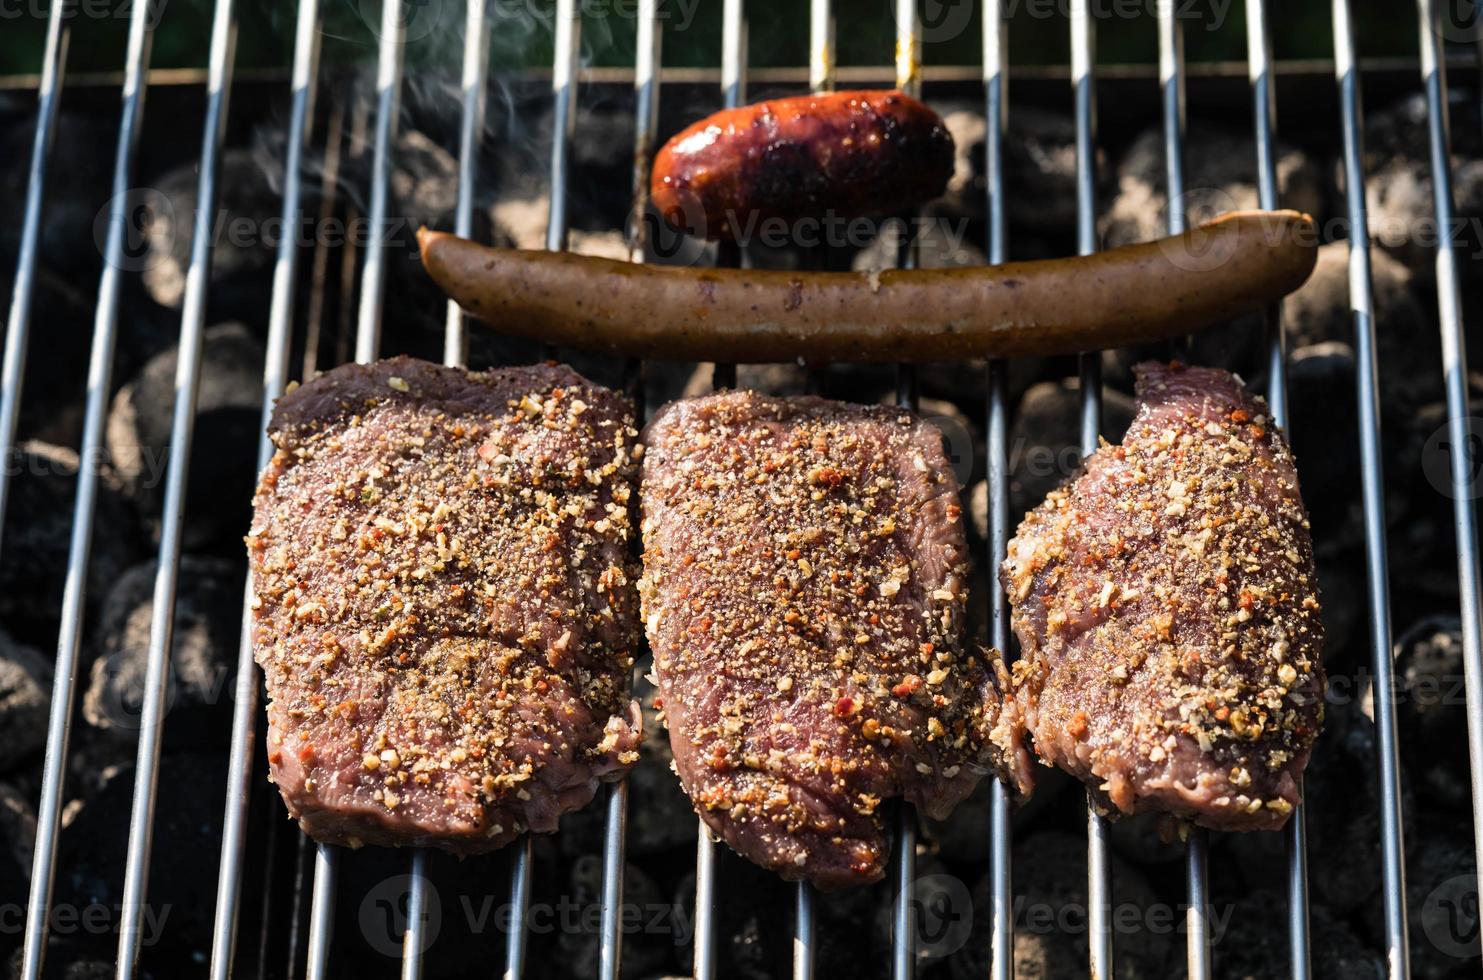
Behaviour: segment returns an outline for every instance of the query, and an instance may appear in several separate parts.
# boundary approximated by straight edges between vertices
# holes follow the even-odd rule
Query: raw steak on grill
[[[1085,461],[1083,473],[1047,497],[1021,524],[1002,570],[1023,655],[1013,671],[1016,694],[1039,757],[1085,780],[1100,804],[1115,812],[1159,811],[1219,830],[1276,829],[1284,825],[1299,799],[1298,783],[1321,723],[1324,677],[1321,661],[1322,632],[1309,530],[1292,459],[1264,404],[1227,371],[1143,363],[1136,369],[1139,411],[1121,446],[1105,445]]]
[[[590,802],[599,781],[634,763],[641,725],[628,691],[638,636],[628,505],[637,459],[629,404],[564,367],[550,365],[476,373],[400,358],[333,370],[282,397],[270,428],[277,451],[261,480],[248,544],[253,574],[255,655],[267,675],[270,767],[290,812],[316,840],[351,844],[429,844],[462,854],[496,849],[524,831],[554,832],[560,814]]]
[[[944,817],[989,771],[1002,770],[1027,792],[1029,767],[1012,704],[1004,701],[1008,678],[997,657],[967,649],[961,640],[966,574],[959,491],[936,429],[903,410],[733,392],[671,404],[657,415],[646,431],[643,488],[645,567],[640,593],[677,772],[703,820],[738,852],[784,877],[834,887],[878,880],[888,852],[881,811],[886,800],[903,796],[934,817]]]

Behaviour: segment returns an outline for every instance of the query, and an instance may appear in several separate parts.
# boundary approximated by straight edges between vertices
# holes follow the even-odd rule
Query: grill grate
[[[42,782],[23,964],[27,980],[40,977],[56,866],[89,560],[118,317],[124,234],[150,58],[149,4],[131,7],[108,225],[90,358],[81,455]],[[200,369],[214,205],[232,76],[236,20],[233,0],[216,0],[210,36],[206,116],[194,235],[181,322],[179,364],[128,850],[117,968],[121,980],[134,976],[141,938],[188,467]],[[1350,300],[1355,330],[1360,455],[1374,678],[1377,691],[1393,691],[1375,332],[1362,159],[1362,106],[1349,0],[1333,0],[1334,62],[1340,103],[1350,256]],[[1436,254],[1438,301],[1449,422],[1468,706],[1483,705],[1483,652],[1476,516],[1467,488],[1467,395],[1461,302],[1454,242],[1443,235]],[[49,149],[62,88],[69,34],[64,2],[53,0],[49,15],[18,265],[0,381],[0,434],[13,446],[24,371]],[[259,699],[244,605],[210,973],[217,980],[231,976],[240,911]],[[1409,976],[1396,719],[1391,698],[1374,699],[1379,758],[1384,919],[1390,978]],[[1003,262],[1008,254],[1003,147],[1007,118],[1008,31],[1001,0],[986,0],[982,19],[989,262]],[[1075,111],[1077,238],[1082,255],[1096,249],[1095,23],[1088,0],[1071,0],[1071,80]],[[557,0],[552,89],[555,111],[547,248],[566,248],[569,156],[575,121],[581,12],[574,0]],[[317,83],[322,11],[318,0],[301,0],[297,13],[282,205],[285,228],[298,219]],[[380,26],[369,220],[376,236],[387,228],[389,179],[403,69],[406,0],[386,0]],[[648,168],[657,128],[662,38],[657,0],[640,0],[634,80],[636,115],[630,258],[643,262]],[[456,232],[472,235],[477,164],[489,65],[486,0],[467,0]],[[1170,233],[1183,230],[1184,59],[1182,35],[1173,0],[1157,3],[1158,61]],[[1434,0],[1417,0],[1435,214],[1443,229],[1453,222],[1445,68]],[[1266,0],[1244,0],[1260,205],[1276,208],[1274,65]],[[604,792],[599,976],[619,976],[627,786],[619,781]],[[986,367],[990,568],[1002,561],[1012,525],[1008,497],[1008,364],[995,360]],[[990,917],[991,977],[1013,977],[1010,798],[997,782],[990,798]],[[263,380],[263,424],[287,380],[299,255],[293,236],[284,235],[276,259]],[[1114,961],[1107,822],[1087,807],[1090,974],[1110,977]],[[915,814],[898,808],[892,972],[898,980],[914,975]],[[306,955],[309,978],[332,976],[331,935],[341,851],[321,844],[315,852]],[[1188,976],[1211,977],[1207,832],[1191,833],[1186,851]],[[697,847],[694,975],[709,980],[717,973],[718,847],[703,826]],[[1290,973],[1297,979],[1310,976],[1305,818],[1300,808],[1287,829]],[[379,353],[387,242],[380,237],[366,249],[354,357],[369,362]],[[515,845],[508,886],[512,908],[504,977],[524,974],[533,858],[528,837]],[[728,107],[745,100],[747,28],[742,0],[724,0],[720,84]],[[425,851],[412,851],[402,977],[422,975],[428,882]],[[829,0],[811,0],[809,87],[829,91],[835,81],[834,19]],[[915,0],[897,0],[897,86],[917,92],[922,78]],[[802,883],[796,889],[793,977],[812,978],[817,944],[813,891]],[[1279,311],[1268,311],[1268,401],[1277,424],[1287,427],[1285,346]],[[1100,354],[1080,357],[1082,447],[1096,449],[1101,418]],[[1483,800],[1483,710],[1467,711],[1473,800]],[[468,348],[463,314],[449,303],[444,361],[460,366]],[[996,587],[988,597],[991,642],[1009,650],[1007,598]],[[898,373],[899,404],[915,405],[915,372],[903,366]],[[1475,848],[1483,854],[1483,807],[1474,806]],[[735,383],[734,366],[717,365],[716,384]],[[0,469],[0,514],[6,502],[10,471]],[[272,452],[265,436],[258,447],[260,467]],[[639,392],[640,364],[628,372]]]

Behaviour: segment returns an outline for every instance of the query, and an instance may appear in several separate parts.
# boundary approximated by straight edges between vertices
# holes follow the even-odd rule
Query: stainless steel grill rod
[[[650,161],[657,120],[662,41],[658,15],[658,0],[641,0],[637,12],[634,85],[635,117],[634,167],[628,244],[630,261],[643,263],[647,232],[645,221]],[[603,838],[603,868],[599,949],[599,980],[619,980],[621,970],[623,902],[629,786],[626,776],[607,786],[604,801]],[[642,422],[643,375],[641,362],[630,359],[625,365],[626,386],[636,394],[637,421]]]
[[[1072,0],[1070,9],[1072,80],[1076,126],[1077,232],[1078,254],[1087,255],[1097,251],[1095,168],[1096,125],[1095,106],[1095,26],[1087,0]],[[1088,846],[1088,935],[1090,975],[1098,980],[1112,976],[1113,948],[1108,821],[1097,812],[1089,795],[1087,810]],[[1081,449],[1085,456],[1098,448],[1101,419],[1101,353],[1093,351],[1078,356],[1081,391]]]
[[[896,807],[895,862],[895,893],[893,913],[892,980],[911,980],[915,976],[917,927],[914,895],[917,825],[915,808],[903,798]],[[921,41],[916,0],[897,0],[895,5],[896,27],[896,87],[910,96],[921,98]],[[918,407],[917,371],[913,365],[897,364],[897,405],[915,412]],[[905,228],[899,265],[903,268],[915,268],[918,261],[914,229],[909,225]]]
[[[730,109],[740,106],[746,97],[747,73],[748,29],[743,0],[724,0],[722,18],[721,85],[724,108]],[[747,267],[745,248],[734,242],[724,241],[718,243],[716,249],[716,265]],[[735,364],[717,363],[713,365],[713,389],[736,387],[736,368]]]
[[[373,363],[379,356],[384,304],[386,255],[388,250],[391,153],[399,128],[400,100],[406,41],[406,0],[383,0],[378,41],[377,114],[375,123],[369,217],[371,230],[362,277],[356,344],[357,363]],[[428,883],[426,876],[426,851],[417,848],[411,855],[401,975],[404,980],[416,980],[421,976],[427,942],[424,937]]]
[[[309,929],[306,980],[327,980],[331,975],[329,969],[329,956],[332,938],[340,856],[340,849],[331,845],[320,844],[316,847]]]
[[[549,201],[546,248],[555,251],[565,249],[568,236],[568,179],[570,143],[576,120],[577,60],[581,29],[579,8],[575,0],[558,0],[556,11],[553,64],[554,131],[550,157],[551,187]]]
[[[422,976],[425,951],[432,937],[424,938],[428,915],[427,910],[427,894],[432,885],[428,879],[426,867],[427,851],[423,848],[416,848],[412,854],[407,905],[407,922],[403,937],[403,947],[401,973],[402,980],[416,980]]]
[[[834,90],[835,48],[835,25],[831,0],[811,0],[809,24],[809,89],[816,94]],[[793,980],[814,980],[817,955],[816,905],[815,888],[806,880],[800,880],[794,884],[795,897],[793,949]],[[816,370],[810,370],[807,377],[808,393],[817,394],[821,374]]]
[[[1269,210],[1280,208],[1275,162],[1276,113],[1270,34],[1265,0],[1246,0],[1249,79],[1252,91],[1259,206]],[[1309,933],[1306,831],[1306,805],[1299,804],[1284,832],[1287,856],[1289,967],[1293,980],[1308,980],[1311,972]],[[1286,347],[1280,304],[1267,310],[1268,405],[1278,428],[1290,433],[1286,379]]]
[[[1456,532],[1466,693],[1475,857],[1483,859],[1483,709],[1483,624],[1483,599],[1480,595],[1478,526],[1474,500],[1478,488],[1469,481],[1469,402],[1465,332],[1455,242],[1452,233],[1456,220],[1452,182],[1446,72],[1434,0],[1418,0],[1422,78],[1426,95],[1434,213],[1441,233],[1435,260],[1444,376],[1447,397],[1454,522]],[[1474,26],[1483,26],[1483,14],[1478,14]]]
[[[1349,290],[1355,333],[1362,492],[1366,545],[1375,724],[1379,759],[1378,774],[1381,797],[1381,853],[1388,974],[1394,980],[1405,980],[1409,975],[1403,832],[1392,662],[1386,531],[1380,427],[1380,409],[1371,270],[1363,163],[1363,137],[1359,73],[1349,0],[1333,0],[1335,70],[1342,118],[1345,186],[1349,231]]]
[[[0,373],[0,438],[8,454],[14,445],[21,399],[38,260],[38,249],[45,192],[46,168],[55,128],[70,35],[70,27],[64,27],[63,14],[69,6],[60,0],[53,0],[49,8],[47,32],[42,53],[42,71],[38,91],[37,118],[31,152],[18,258]],[[11,466],[0,467],[0,529],[3,529],[10,485]]]
[[[702,819],[698,825],[694,933],[693,970],[695,980],[713,980],[717,972],[717,928],[719,924],[719,910],[716,899],[716,874],[719,856],[719,842],[713,837],[710,829]],[[721,86],[724,106],[729,109],[739,106],[746,97],[747,29],[743,0],[724,0],[722,16]],[[712,385],[715,390],[736,386],[736,368],[734,364],[716,363],[713,368]],[[742,265],[740,252],[729,254],[730,246],[724,243],[718,248],[718,263],[732,257]]]
[[[833,91],[835,84],[836,53],[835,48],[835,22],[831,0],[810,0],[810,44],[809,83],[811,91],[816,93]]]
[[[403,0],[383,0],[378,36],[377,107],[374,136],[369,216],[370,234],[362,276],[355,345],[355,362],[368,364],[378,358],[384,293],[386,234],[391,145],[396,135],[405,40],[405,23],[401,7]],[[327,976],[340,855],[336,846],[320,843],[316,850],[315,877],[311,911],[308,977],[313,980]],[[408,897],[407,932],[415,933],[410,939],[404,934],[404,949],[416,936],[426,912],[416,904],[422,893],[414,888]],[[414,855],[412,863],[414,878],[422,856]]]
[[[370,229],[362,278],[356,337],[355,358],[359,364],[376,360],[380,344],[385,282],[386,239],[388,232],[388,202],[391,146],[397,137],[400,106],[400,92],[405,51],[405,22],[402,10],[405,0],[384,0],[378,36],[377,103],[374,137],[373,165],[368,218]]]
[[[1006,556],[1011,527],[1009,508],[1008,362],[999,358],[987,364],[988,402],[986,429],[990,602],[990,645],[1010,656],[1010,613],[1006,594],[999,585],[997,569]],[[987,0],[982,13],[983,78],[986,116],[985,159],[988,227],[988,260],[991,265],[1006,262],[1008,250],[1003,149],[1007,123],[1008,26],[1002,0]],[[990,863],[989,886],[990,937],[990,980],[1013,980],[1013,915],[1011,799],[1008,787],[997,778],[990,783]]]
[[[303,152],[310,133],[320,39],[319,0],[301,0],[297,17],[291,87],[291,106],[284,166],[282,229],[275,265],[264,368],[257,468],[262,471],[274,450],[266,434],[275,399],[283,392],[287,379],[298,261]],[[246,585],[234,697],[234,712],[210,970],[211,980],[226,980],[231,975],[234,957],[247,821],[251,796],[253,751],[257,722],[259,681],[252,648],[251,578]]]
[[[184,292],[164,507],[161,520],[159,557],[152,598],[150,644],[148,650],[124,882],[116,977],[126,980],[134,976],[142,938],[143,906],[146,899],[167,685],[188,479],[197,401],[220,162],[232,76],[236,30],[233,0],[217,0],[211,30],[206,112],[190,261]]]
[[[130,191],[142,119],[152,33],[146,4],[136,4],[131,12],[124,64],[121,117],[112,175],[109,216],[89,360],[84,423],[50,707],[23,950],[22,974],[25,980],[39,980],[44,958],[61,825],[62,800],[77,678],[77,662],[81,641],[98,480],[104,455],[103,433],[111,394],[112,364],[117,335],[119,286],[126,262],[124,238],[131,211]]]
[[[550,183],[546,245],[548,250],[565,250],[568,238],[568,179],[570,143],[575,124],[577,87],[577,60],[580,41],[580,9],[575,0],[558,0],[555,15],[552,84],[554,122],[553,139],[550,155]],[[507,938],[505,980],[518,980],[524,973],[528,944],[527,919],[534,849],[527,833],[514,845],[510,877],[511,914]]]
[[[1176,0],[1157,0],[1158,44],[1166,191],[1166,226],[1169,234],[1179,234],[1186,229],[1184,165],[1185,100],[1184,95],[1184,48],[1182,26],[1177,18]],[[1204,828],[1190,827],[1186,848],[1186,914],[1187,974],[1190,980],[1208,980],[1211,975],[1211,952],[1209,926],[1208,833]]]
[[[455,234],[465,238],[473,238],[475,181],[478,170],[480,142],[485,122],[485,106],[488,71],[488,49],[489,27],[486,15],[486,0],[467,0],[462,88],[463,93],[458,164],[458,188],[455,209]],[[449,366],[463,366],[467,357],[466,318],[456,302],[450,299],[447,304],[445,332],[444,363]]]

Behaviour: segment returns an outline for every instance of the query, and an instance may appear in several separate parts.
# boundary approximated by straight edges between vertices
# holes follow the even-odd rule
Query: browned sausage
[[[935,111],[898,91],[853,91],[778,99],[719,112],[700,121],[675,136],[657,153],[651,173],[651,199],[669,224],[691,234],[714,239],[745,239],[761,230],[767,221],[855,217],[904,211],[941,194],[954,168],[954,140]]]
[[[939,362],[979,357],[1066,353],[1140,343],[1186,334],[1274,302],[1306,281],[1316,261],[1318,238],[1312,218],[1292,211],[1231,213],[1176,236],[1083,257],[1010,263],[991,267],[883,271],[878,273],[771,271],[654,266],[562,253],[491,248],[441,232],[419,231],[423,262],[433,279],[467,311],[508,334],[562,346],[608,351],[644,358],[746,362],[790,361]]]

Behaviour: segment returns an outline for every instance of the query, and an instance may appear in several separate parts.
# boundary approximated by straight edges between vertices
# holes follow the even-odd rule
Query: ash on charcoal
[[[725,884],[718,891],[720,909],[716,926],[718,974],[719,980],[766,980],[787,975],[791,968],[792,916],[791,889],[772,874],[733,854],[723,845],[718,844],[717,879]],[[693,872],[684,875],[675,891],[673,902],[688,923],[694,921],[695,878]],[[677,949],[677,958],[688,965],[690,949]],[[846,972],[825,969],[822,975],[850,975]],[[861,923],[857,918],[854,928],[859,929]]]
[[[629,863],[625,866],[623,881],[624,934],[622,948],[621,977],[640,978],[667,967],[678,939],[672,930],[674,923],[660,887],[641,865]],[[583,977],[598,976],[601,946],[599,930],[591,928],[592,918],[589,914],[579,929],[559,931],[556,942],[558,956],[565,975]],[[584,910],[600,907],[602,898],[603,867],[601,854],[591,853],[576,859],[568,869],[563,897]]]
[[[1004,144],[1005,195],[1009,233],[1015,258],[1042,258],[1075,254],[1076,200],[1077,202],[1076,135],[1074,120],[1068,115],[1027,106],[1018,106],[1008,115],[1008,134]],[[1114,177],[1099,146],[1094,170],[1099,200],[1107,200],[1114,187]],[[975,170],[972,195],[986,203],[985,154],[979,148],[972,154]]]
[[[1332,547],[1337,540],[1356,540],[1362,529],[1358,509],[1360,487],[1358,426],[1355,410],[1355,364],[1353,351],[1346,343],[1327,341],[1293,350],[1289,363],[1288,384],[1290,425],[1287,433],[1297,468],[1304,501],[1308,507],[1315,538]]]
[[[1238,894],[1217,895],[1213,903],[1216,916],[1225,916],[1228,924],[1219,942],[1212,942],[1212,956],[1218,976],[1231,980],[1279,980],[1292,976],[1287,943],[1286,897],[1263,888]],[[1315,980],[1379,980],[1386,975],[1383,957],[1359,938],[1349,925],[1320,905],[1310,907],[1310,943],[1312,974]]]
[[[118,125],[115,120],[86,111],[64,109],[58,114],[53,131],[48,168],[55,182],[48,185],[39,246],[40,263],[63,277],[76,273],[95,280],[99,253],[95,246],[95,221],[108,199],[112,154],[99,151],[99,145],[111,146]],[[0,194],[18,210],[25,198],[30,172],[30,154],[36,123],[33,101],[13,115],[0,109],[0,144],[13,150],[0,157]],[[9,221],[0,226],[0,254],[13,257],[20,245],[21,221]],[[4,264],[8,273],[13,263],[7,260]]]
[[[223,789],[226,779],[226,756],[217,752],[166,753],[161,757],[154,823],[154,841],[149,890],[143,921],[145,932],[141,963],[159,975],[176,977],[194,974],[209,957],[216,884],[214,873],[202,873],[202,868],[214,868],[220,852]],[[110,959],[115,954],[134,779],[132,766],[106,773],[99,787],[84,798],[61,836],[54,905],[104,918],[104,929],[75,929],[66,945],[80,953]]]
[[[1455,601],[1458,594],[1456,538],[1454,529],[1447,405],[1438,392],[1437,400],[1427,403],[1385,429],[1387,511],[1391,511],[1390,546],[1392,589],[1420,597],[1423,612],[1436,607],[1438,598]],[[1483,373],[1468,373],[1469,418],[1483,417]]]
[[[1371,251],[1371,280],[1382,409],[1387,419],[1403,417],[1421,404],[1441,397],[1439,333],[1422,308],[1412,270],[1379,249]],[[1303,286],[1283,300],[1282,313],[1289,348],[1295,351],[1330,341],[1353,345],[1355,329],[1349,291],[1349,242],[1339,241],[1320,246],[1315,270]]]
[[[240,562],[188,555],[181,557],[166,695],[167,717],[165,729],[166,746],[220,745],[224,748],[232,726],[232,697],[240,635],[243,574]],[[100,611],[89,682],[82,703],[83,717],[93,726],[132,745],[138,737],[150,637],[156,562],[148,562],[129,569],[109,592]]]
[[[73,450],[30,440],[11,453],[6,460],[13,472],[3,538],[5,561],[0,564],[0,620],[17,639],[46,649],[56,642],[56,623],[60,613],[72,530],[79,461]],[[101,468],[97,491],[94,534],[87,579],[89,607],[95,605],[124,569],[138,557],[142,544],[136,519],[121,490],[121,485],[111,466]]]
[[[260,432],[263,348],[241,323],[223,323],[205,330],[195,430],[190,461],[184,531],[184,547],[195,550],[234,543],[249,523]],[[115,396],[107,423],[106,444],[129,498],[157,536],[164,500],[174,402],[177,349],[172,348],[153,357]]]
[[[32,847],[36,831],[36,817],[28,797],[7,783],[0,783],[0,909],[24,909],[27,902],[33,851]],[[15,932],[18,922],[7,921],[6,928],[0,931],[0,958],[14,945],[19,945],[19,937]]]
[[[946,820],[938,821],[923,817],[923,843],[934,847],[939,857],[958,866],[980,864],[988,860],[990,844],[990,793],[991,779],[984,779]],[[1056,802],[1069,787],[1080,785],[1076,779],[1058,768],[1036,766],[1034,793],[1011,813],[1013,833],[1022,834],[1032,832],[1056,810]]]
[[[75,445],[80,443],[94,302],[90,284],[83,278],[71,279],[44,265],[36,271],[17,434],[19,440],[34,439],[59,445]],[[0,276],[0,291],[9,296],[13,285],[7,268]],[[8,330],[8,324],[0,324],[0,334]]]
[[[1259,206],[1252,164],[1256,156],[1252,132],[1197,118],[1190,121],[1185,134],[1184,155],[1186,190],[1179,204],[1192,224],[1203,222],[1228,211],[1254,209]],[[1117,165],[1118,192],[1098,224],[1106,248],[1154,239],[1166,235],[1169,204],[1166,193],[1164,136],[1161,127],[1145,129],[1128,148]],[[1322,217],[1324,198],[1321,171],[1303,150],[1279,142],[1275,147],[1278,192],[1284,206]]]
[[[1411,972],[1419,980],[1443,980],[1477,976],[1480,969],[1480,918],[1471,822],[1448,815],[1423,813],[1406,849],[1406,896]],[[1361,927],[1377,946],[1384,942],[1382,906],[1377,900],[1364,910]]]
[[[276,191],[248,149],[228,148],[221,155],[218,185],[220,189],[213,236],[210,269],[210,302],[213,316],[253,323],[266,323],[272,276],[282,204]],[[194,160],[165,173],[138,200],[150,215],[143,225],[145,253],[139,260],[142,281],[150,296],[160,305],[177,310],[182,305],[190,262],[200,177],[198,164]]]
[[[1058,831],[1043,831],[1016,842],[1012,856],[1014,919],[1014,972],[1022,980],[1056,980],[1085,974],[1088,963],[1086,837]],[[1139,870],[1116,856],[1112,856],[1113,906],[1116,952],[1113,976],[1119,980],[1152,980],[1168,976],[1170,951],[1180,938],[1173,928],[1182,922],[1182,913],[1162,902]],[[975,980],[989,974],[989,943],[976,940],[948,959],[949,975],[954,980]],[[979,925],[979,935],[990,920],[988,906],[989,878],[983,877],[973,888],[974,922]]]
[[[1009,451],[1011,523],[1039,504],[1049,492],[1079,471],[1082,454],[1080,450],[1080,388],[1073,380],[1042,382],[1031,387],[1020,401],[1011,427]],[[1110,441],[1117,442],[1132,420],[1135,409],[1132,398],[1113,390],[1104,390],[1102,397],[1102,435]]]
[[[693,855],[698,827],[693,806],[685,795],[672,769],[673,755],[656,700],[657,690],[643,675],[647,673],[647,661],[634,671],[633,694],[641,703],[644,729],[639,762],[627,775],[630,817],[627,825],[626,850],[630,856],[649,859],[672,852],[683,854],[682,861],[689,861]],[[605,808],[600,801],[563,816],[561,831],[556,838],[564,854],[574,859],[600,847]]]
[[[1323,870],[1308,879],[1313,902],[1340,916],[1380,903],[1381,869],[1377,859],[1356,860],[1356,855],[1378,856],[1380,845],[1380,800],[1376,772],[1378,756],[1374,722],[1363,712],[1353,678],[1345,676],[1331,677],[1323,731],[1316,743],[1304,783],[1310,867]],[[1285,854],[1282,834],[1229,834],[1217,839],[1235,854],[1242,878],[1254,889],[1281,878],[1285,869]],[[1411,791],[1403,769],[1402,794],[1403,823],[1410,828],[1413,814]]]
[[[1168,863],[1183,858],[1186,847],[1176,839],[1165,839],[1160,825],[1168,821],[1155,813],[1144,813],[1113,820],[1109,826],[1109,837],[1112,847],[1120,855],[1131,862],[1141,865],[1152,865]]]
[[[1430,277],[1435,259],[1438,230],[1435,226],[1430,168],[1427,109],[1424,95],[1418,92],[1367,115],[1365,126],[1366,201],[1371,239],[1416,272]],[[1483,218],[1483,145],[1476,125],[1452,126],[1451,169],[1455,214],[1460,223],[1456,245],[1462,257],[1475,256],[1483,245],[1478,236],[1478,221]],[[1459,261],[1459,270],[1465,278],[1479,279],[1478,262]],[[1476,107],[1476,97],[1456,88],[1451,94]],[[1336,167],[1341,186],[1343,172]]]
[[[1402,633],[1395,645],[1395,666],[1398,702],[1396,709],[1399,742],[1403,760],[1422,804],[1464,810],[1470,806],[1470,787],[1464,775],[1468,770],[1467,728],[1461,620],[1454,616],[1433,616],[1417,621]]]
[[[68,940],[53,935],[49,938],[45,960],[47,977],[59,980],[113,980],[116,976],[116,967],[111,955],[83,952],[73,948]],[[10,977],[19,980],[23,975],[22,953],[18,947],[10,962]],[[157,975],[146,968],[139,968],[135,974],[140,980],[152,980]]]
[[[1356,560],[1353,553],[1331,553],[1336,550],[1331,548],[1320,553],[1315,561],[1325,633],[1323,657],[1326,668],[1330,670],[1341,668],[1354,658],[1364,654],[1361,617],[1367,610],[1366,583],[1363,562]]]
[[[0,628],[0,771],[6,771],[27,760],[45,745],[52,679],[52,664],[36,650],[16,642],[7,632]]]

